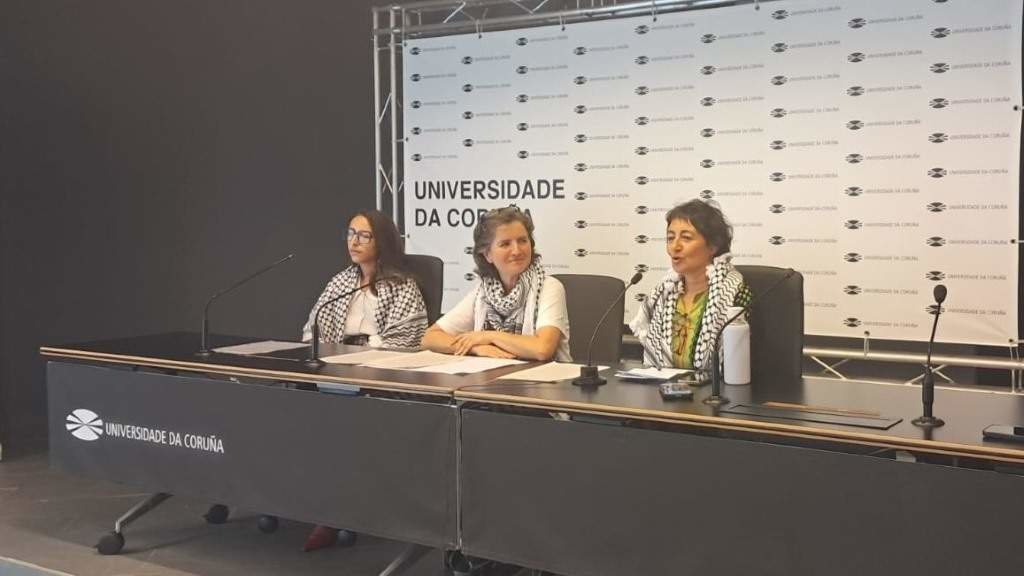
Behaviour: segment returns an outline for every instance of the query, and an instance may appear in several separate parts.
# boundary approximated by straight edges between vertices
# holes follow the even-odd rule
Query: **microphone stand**
[[[942,285],[937,285],[934,292],[936,301],[935,314],[927,354],[927,358],[922,383],[922,393],[923,415],[911,421],[913,425],[927,429],[942,427],[946,423],[933,415],[934,391],[934,380],[931,356],[938,320],[942,310],[942,303],[946,296],[946,288]]]
[[[327,306],[343,298],[353,294],[371,285],[376,284],[376,280],[337,295],[320,305],[314,315],[314,321],[311,330],[312,337],[309,357],[302,362],[308,367],[315,369],[324,366],[326,363],[319,359],[319,351],[320,331],[319,327],[320,315]]]
[[[598,374],[598,367],[592,364],[592,354],[594,342],[601,327],[608,316],[619,300],[623,298],[628,289],[634,285],[640,282],[643,276],[642,272],[637,272],[626,285],[614,301],[610,304],[597,324],[588,345],[587,365],[580,367],[580,375],[572,381],[573,385],[584,387],[596,387],[606,384],[606,380]]]
[[[209,323],[208,318],[210,306],[214,300],[278,266],[294,257],[294,254],[290,254],[240,280],[234,284],[214,294],[207,302],[204,308],[202,322],[200,349],[195,354],[203,358],[211,356],[213,352],[208,346]]]

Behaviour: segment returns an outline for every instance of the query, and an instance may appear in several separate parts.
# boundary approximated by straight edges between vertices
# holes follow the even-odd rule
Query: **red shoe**
[[[317,525],[312,531],[307,538],[304,545],[303,551],[308,552],[333,546],[338,542],[338,529],[327,526]]]

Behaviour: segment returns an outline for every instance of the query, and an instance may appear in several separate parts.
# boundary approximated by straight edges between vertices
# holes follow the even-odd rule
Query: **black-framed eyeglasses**
[[[358,231],[350,227],[347,232],[347,240],[351,242],[354,237],[356,240],[356,244],[369,244],[374,238],[372,232],[368,231]]]

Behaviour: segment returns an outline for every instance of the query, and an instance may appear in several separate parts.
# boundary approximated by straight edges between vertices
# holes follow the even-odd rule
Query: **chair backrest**
[[[444,265],[442,260],[435,256],[428,255],[406,254],[404,260],[405,268],[416,280],[424,299],[429,324],[433,324],[440,317],[443,294],[443,271]]]
[[[760,374],[772,380],[791,382],[798,380],[802,373],[802,356],[804,325],[804,309],[803,276],[796,272],[771,293],[761,298],[763,293],[787,274],[789,269],[755,265],[736,265],[737,270],[741,273],[756,299],[751,310],[751,370],[756,380]]]
[[[587,350],[589,342],[602,315],[623,290],[624,282],[617,278],[600,275],[576,274],[553,274],[564,285],[571,333],[570,344],[570,352],[575,362],[582,363],[587,362]],[[595,363],[615,363],[619,361],[621,350],[624,304],[623,300],[619,299],[594,338],[593,359]]]

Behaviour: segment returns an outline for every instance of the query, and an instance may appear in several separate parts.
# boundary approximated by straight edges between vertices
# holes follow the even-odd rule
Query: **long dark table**
[[[1024,445],[983,440],[980,431],[990,423],[1024,423],[1024,396],[939,388],[934,410],[947,425],[927,432],[909,423],[921,411],[919,387],[813,378],[781,383],[762,378],[749,386],[726,386],[732,404],[804,406],[818,414],[859,415],[903,419],[886,430],[726,413],[701,401],[711,390],[699,388],[693,401],[662,401],[655,385],[624,382],[611,377],[607,386],[585,390],[567,383],[495,382],[454,391],[462,407],[461,477],[462,549],[467,553],[576,576],[639,574],[753,575],[972,574],[1023,573],[1024,557],[1020,545],[1024,497]]]
[[[281,517],[334,526],[434,547],[455,548],[458,544],[456,494],[458,412],[451,395],[458,386],[479,384],[517,367],[461,376],[331,365],[311,369],[300,362],[309,350],[297,349],[260,357],[218,354],[205,358],[197,356],[198,334],[177,333],[41,348],[41,353],[50,359],[47,369],[51,465],[68,473],[129,484],[157,494],[188,495]],[[349,394],[322,394],[309,384],[350,385]],[[322,356],[358,351],[363,348],[323,344]],[[253,339],[218,337],[218,344],[237,344]]]

